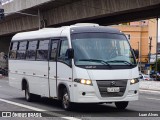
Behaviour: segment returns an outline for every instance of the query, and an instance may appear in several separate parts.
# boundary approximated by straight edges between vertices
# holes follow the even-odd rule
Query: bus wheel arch
[[[22,90],[25,90],[25,99],[29,102],[35,101],[34,100],[36,96],[37,95],[35,95],[31,93],[30,92],[29,82],[24,78],[23,80],[22,78]]]
[[[68,93],[69,91],[67,85],[63,83],[60,83],[58,86],[58,99],[61,100],[62,100],[63,94],[63,90],[66,89],[67,89]]]
[[[71,110],[73,105],[74,104],[70,102],[70,95],[68,87],[64,84],[59,84],[58,89],[58,99],[62,101],[62,107],[66,110]]]
[[[22,90],[26,90],[26,89],[28,82],[26,79],[22,79]]]

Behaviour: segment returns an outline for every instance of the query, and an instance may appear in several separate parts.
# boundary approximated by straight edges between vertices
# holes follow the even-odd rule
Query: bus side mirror
[[[70,59],[73,59],[74,57],[74,50],[71,48],[70,47],[67,51],[69,60]]]
[[[134,50],[133,48],[133,51],[135,55],[136,59],[140,58],[139,57],[139,51],[138,50]]]

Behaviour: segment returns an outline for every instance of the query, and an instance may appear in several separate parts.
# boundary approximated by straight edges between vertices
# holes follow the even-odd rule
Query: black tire
[[[62,106],[64,110],[68,110],[67,111],[72,109],[72,105],[73,105],[70,101],[70,97],[68,92],[66,88],[64,88],[62,98]]]
[[[26,84],[25,94],[25,98],[28,102],[32,102],[34,100],[34,96],[31,92],[30,94],[29,86],[30,85]]]
[[[117,108],[117,109],[122,110],[123,110],[127,107],[129,102],[127,101],[123,101],[125,102],[115,102],[115,104]]]

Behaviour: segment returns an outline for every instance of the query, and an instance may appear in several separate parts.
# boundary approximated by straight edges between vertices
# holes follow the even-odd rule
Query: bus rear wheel
[[[25,98],[28,102],[32,102],[34,98],[34,95],[30,93],[29,86],[30,85],[26,84],[25,94]]]
[[[127,101],[123,101],[125,102],[115,102],[115,104],[117,108],[117,109],[122,110],[123,110],[127,107],[129,102]]]
[[[66,88],[64,88],[63,92],[62,101],[62,105],[65,110],[71,110],[72,108],[72,102],[71,104],[69,94]]]

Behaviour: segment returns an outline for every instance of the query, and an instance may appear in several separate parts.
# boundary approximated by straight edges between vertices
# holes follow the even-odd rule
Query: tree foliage
[[[160,72],[160,59],[158,59],[157,62],[157,71]],[[156,61],[154,64],[154,69],[156,72]]]

